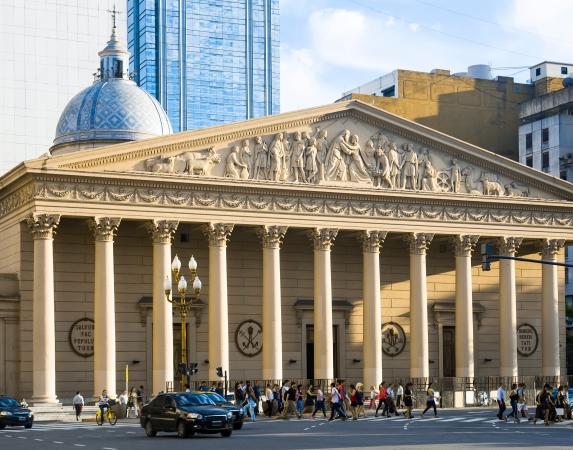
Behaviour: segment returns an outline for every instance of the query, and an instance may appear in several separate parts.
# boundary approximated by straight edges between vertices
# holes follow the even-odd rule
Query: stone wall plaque
[[[70,346],[75,353],[84,358],[92,357],[94,353],[94,323],[93,319],[87,318],[82,318],[73,323],[70,328],[68,337]]]
[[[523,323],[517,327],[517,349],[518,353],[522,356],[527,357],[531,356],[536,350],[538,345],[538,335],[536,329],[531,325],[527,323]]]
[[[406,336],[402,327],[398,324],[394,322],[387,322],[382,325],[382,349],[384,354],[393,357],[399,355],[404,350],[406,343]]]
[[[260,353],[262,350],[263,341],[262,328],[261,324],[253,320],[249,319],[238,325],[235,334],[235,342],[238,349],[242,354],[248,357],[253,357]]]

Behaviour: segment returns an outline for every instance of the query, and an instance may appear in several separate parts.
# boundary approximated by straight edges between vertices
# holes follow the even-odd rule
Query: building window
[[[533,167],[533,157],[531,156],[527,156],[526,159],[526,165],[529,167]]]
[[[548,144],[549,142],[549,129],[547,128],[543,128],[542,131],[542,144]]]
[[[567,75],[568,73],[568,68],[566,67],[561,67],[561,74],[563,75]]]
[[[560,172],[560,179],[561,179],[566,181],[567,179],[567,171],[563,170],[561,171]]]
[[[395,95],[395,87],[394,85],[390,87],[383,90],[382,91],[382,96],[387,97],[394,97]]]
[[[535,71],[535,76],[540,76],[541,74],[541,68],[536,68]]]
[[[547,151],[546,151],[542,153],[542,165],[541,163],[542,169],[543,171],[547,171],[549,170],[550,162],[549,152]]]
[[[532,133],[527,133],[525,137],[525,148],[528,149],[532,149]]]

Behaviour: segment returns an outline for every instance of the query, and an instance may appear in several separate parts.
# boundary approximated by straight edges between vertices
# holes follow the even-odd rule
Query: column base
[[[57,397],[53,398],[46,398],[40,397],[42,398],[33,398],[28,402],[30,406],[31,406],[43,408],[62,407],[62,403],[58,401]]]

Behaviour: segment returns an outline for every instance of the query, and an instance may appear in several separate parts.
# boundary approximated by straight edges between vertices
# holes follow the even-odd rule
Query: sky
[[[331,103],[341,97],[342,93],[395,69],[427,71],[437,68],[460,72],[473,64],[491,64],[494,76],[513,76],[517,81],[526,82],[529,78],[529,67],[542,61],[573,62],[573,0],[308,0],[280,0],[281,28],[281,112]]]

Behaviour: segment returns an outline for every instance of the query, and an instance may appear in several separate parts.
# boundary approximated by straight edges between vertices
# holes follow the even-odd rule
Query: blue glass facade
[[[279,0],[128,0],[128,49],[131,53],[130,67],[139,85],[157,98],[167,112],[174,131],[194,129],[278,113],[279,109]]]

